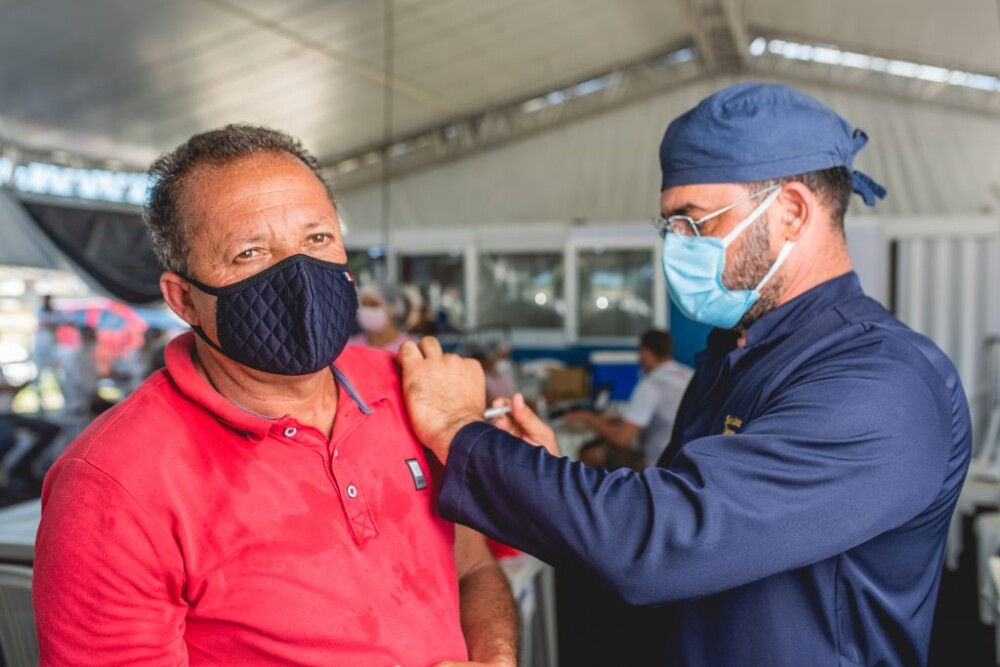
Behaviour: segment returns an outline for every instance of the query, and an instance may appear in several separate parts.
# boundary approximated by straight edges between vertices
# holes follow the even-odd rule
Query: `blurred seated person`
[[[397,354],[401,345],[413,338],[399,329],[409,313],[409,302],[400,290],[386,283],[374,281],[359,289],[359,308],[357,312],[357,321],[362,331],[349,339],[348,344],[387,350]]]
[[[639,361],[643,374],[633,392],[622,417],[618,418],[590,411],[572,411],[563,416],[567,425],[584,425],[594,430],[599,437],[600,442],[585,446],[580,455],[581,461],[589,465],[613,468],[628,467],[638,468],[655,465],[670,439],[678,408],[694,370],[673,360],[673,338],[667,331],[648,330],[639,339]],[[632,445],[641,434],[641,448],[636,452],[632,452]]]

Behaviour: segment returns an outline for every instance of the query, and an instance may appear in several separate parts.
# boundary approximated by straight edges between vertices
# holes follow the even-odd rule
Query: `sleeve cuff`
[[[439,500],[439,511],[442,518],[459,523],[463,517],[462,508],[471,475],[469,468],[471,456],[476,445],[485,433],[495,431],[496,427],[486,422],[473,422],[461,428],[453,439],[446,464]]]

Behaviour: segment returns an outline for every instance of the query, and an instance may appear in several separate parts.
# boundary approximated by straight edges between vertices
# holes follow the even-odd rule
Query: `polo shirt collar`
[[[189,332],[170,340],[165,352],[166,367],[171,380],[180,392],[215,415],[222,422],[256,440],[265,438],[278,421],[284,421],[285,417],[270,417],[256,414],[232,402],[217,391],[199,371],[194,361],[195,345],[195,333]],[[342,400],[345,393],[357,406],[360,412],[366,415],[372,412],[371,404],[385,395],[374,391],[366,400],[364,390],[359,391],[357,384],[350,379],[357,374],[343,371],[332,364],[331,369],[338,384],[343,389]]]
[[[366,411],[363,405],[372,406],[381,400],[394,394],[401,385],[398,362],[394,353],[365,346],[348,345],[335,361],[335,374],[342,387],[354,397],[362,412]]]

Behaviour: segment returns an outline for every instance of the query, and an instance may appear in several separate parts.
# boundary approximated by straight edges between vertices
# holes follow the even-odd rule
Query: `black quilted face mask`
[[[300,254],[291,256],[242,281],[219,288],[210,287],[190,278],[185,278],[203,292],[217,297],[216,327],[219,345],[208,339],[201,327],[194,327],[195,332],[210,345],[236,362],[261,371],[284,375],[301,375],[316,372],[328,366],[339,356],[352,332],[358,307],[356,288],[346,265],[328,262]]]

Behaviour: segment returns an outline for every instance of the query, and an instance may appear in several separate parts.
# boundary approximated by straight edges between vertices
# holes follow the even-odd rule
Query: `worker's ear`
[[[819,208],[819,203],[814,193],[803,183],[796,181],[792,181],[785,184],[777,200],[779,216],[778,221],[784,240],[794,242],[799,240],[813,222]]]
[[[159,283],[164,300],[173,312],[192,327],[202,325],[191,298],[192,284],[178,274],[169,271],[162,274]]]

